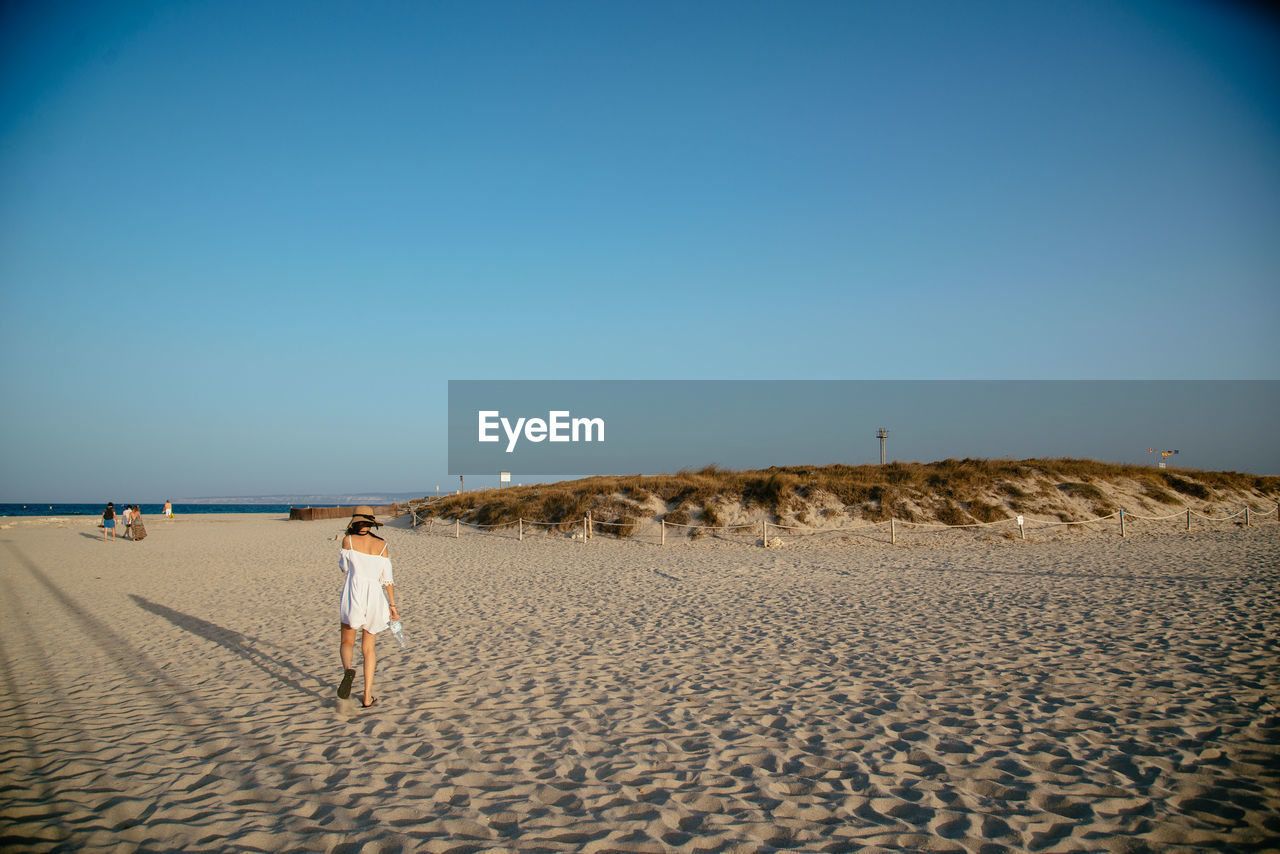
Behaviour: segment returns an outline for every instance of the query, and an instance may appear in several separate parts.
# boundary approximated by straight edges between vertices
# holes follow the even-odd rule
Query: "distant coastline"
[[[409,497],[420,498],[420,493],[359,493],[355,494],[248,496],[189,498],[173,499],[174,515],[222,513],[255,513],[288,515],[292,507],[352,506],[361,504],[382,505],[406,501]],[[0,516],[100,516],[106,502],[83,502],[16,501],[0,503]],[[164,511],[162,502],[139,502],[143,517],[158,516]],[[114,502],[119,509],[132,502],[125,496]]]
[[[44,516],[49,517],[72,516],[101,516],[105,503],[14,502],[10,503],[0,503],[0,517]],[[255,513],[288,515],[290,507],[286,504],[249,504],[245,503],[229,504],[216,503],[174,502],[173,507],[175,516],[218,513]],[[143,518],[160,516],[163,510],[163,503],[140,503]],[[116,502],[117,509],[122,509],[127,502]]]

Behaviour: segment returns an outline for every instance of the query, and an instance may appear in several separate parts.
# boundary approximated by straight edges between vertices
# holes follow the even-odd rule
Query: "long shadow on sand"
[[[180,628],[237,654],[272,678],[299,692],[308,694],[322,701],[328,700],[326,696],[315,690],[304,685],[298,678],[310,679],[311,675],[297,667],[278,653],[265,652],[262,648],[276,645],[222,627],[197,617],[174,610],[134,594],[129,594],[131,599],[141,608],[162,617]]]
[[[276,820],[278,827],[307,811],[319,809],[324,814],[347,811],[347,802],[312,780],[314,775],[299,768],[287,753],[282,753],[276,740],[253,725],[226,715],[116,630],[114,614],[110,621],[97,616],[61,587],[12,542],[4,542],[4,548],[53,598],[67,616],[66,629],[82,631],[113,668],[135,680],[138,699],[150,705],[171,733],[207,761],[207,775],[184,790],[177,786],[166,796],[147,795],[155,801],[127,824],[144,832],[147,818],[163,804],[183,803],[186,792],[201,788],[209,782],[223,781],[240,793],[270,791],[280,813]],[[68,843],[55,845],[50,850],[84,850],[84,833],[118,835],[120,827],[113,818],[101,825],[84,821],[70,826],[64,817],[73,810],[66,805],[84,798],[85,792],[59,797],[57,784],[46,784],[51,796],[47,802],[57,806],[48,819],[59,835],[68,837]],[[92,735],[75,721],[87,711],[50,718],[49,706],[57,715],[56,694],[46,703],[29,704],[23,715],[41,721],[45,732],[50,731],[48,722],[56,719],[59,727],[77,727],[97,751],[104,738],[98,727]],[[353,814],[349,833],[363,838],[382,828],[375,819]],[[112,779],[113,759],[93,758],[91,751],[84,751],[74,762],[105,762],[105,779]],[[33,756],[61,763],[60,748],[42,746]],[[42,850],[50,849],[48,836],[41,835],[30,847]],[[210,735],[226,735],[233,741],[231,747],[209,740]],[[154,613],[192,619],[159,605]],[[131,743],[127,737],[108,740],[107,745]],[[110,791],[100,795],[108,807],[114,800]],[[0,584],[6,594],[12,593],[6,584]],[[0,841],[0,851],[11,848]],[[0,681],[0,688],[13,689]]]
[[[127,542],[131,542],[131,540],[123,535],[119,535],[113,538],[109,536],[104,539],[100,532],[96,534],[82,531],[79,535],[86,538],[101,541],[118,540]]]

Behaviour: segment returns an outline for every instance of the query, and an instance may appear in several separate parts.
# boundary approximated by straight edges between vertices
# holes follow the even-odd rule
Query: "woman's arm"
[[[391,615],[393,619],[398,619],[398,610],[395,601],[394,584],[386,584],[384,587],[389,604]]]

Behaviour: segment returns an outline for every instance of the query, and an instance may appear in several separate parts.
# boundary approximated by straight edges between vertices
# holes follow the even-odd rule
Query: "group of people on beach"
[[[128,505],[119,515],[122,531],[122,537],[136,541],[144,539],[147,535],[139,505]],[[109,534],[112,539],[116,539],[117,517],[114,502],[108,502],[103,513],[103,537],[105,542]]]

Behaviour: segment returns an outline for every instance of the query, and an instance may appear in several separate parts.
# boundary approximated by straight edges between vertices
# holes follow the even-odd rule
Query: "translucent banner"
[[[1280,451],[1273,439],[1280,414],[1280,381],[868,381],[540,380],[536,381],[452,380],[448,387],[449,472],[456,475],[508,472],[518,476],[570,476],[600,474],[654,474],[715,464],[727,468],[755,468],[779,465],[879,462],[882,447],[888,460],[930,461],[951,458],[1081,457],[1110,462],[1151,463],[1151,449],[1179,449],[1175,462],[1185,467],[1269,473],[1280,471]]]

